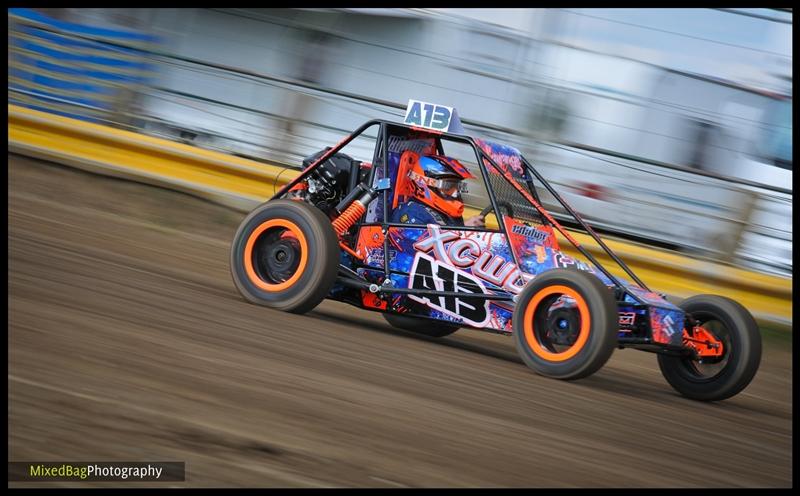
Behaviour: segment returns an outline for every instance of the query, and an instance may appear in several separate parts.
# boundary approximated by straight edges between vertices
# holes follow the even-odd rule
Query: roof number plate
[[[447,132],[460,134],[464,133],[457,111],[453,107],[449,107],[415,100],[409,100],[406,112],[404,123],[408,125],[425,128],[440,132]]]

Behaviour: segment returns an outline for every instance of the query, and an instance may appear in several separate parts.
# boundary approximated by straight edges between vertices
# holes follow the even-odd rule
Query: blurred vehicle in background
[[[397,119],[410,95],[459,107],[466,129],[518,147],[590,222],[607,232],[765,271],[792,274],[792,175],[791,70],[777,75],[784,89],[663,66],[594,43],[592,50],[567,41],[559,32],[565,14],[555,9],[355,9],[48,9],[49,13],[10,8],[9,102],[40,108],[51,107],[108,124],[297,168],[320,142],[335,142],[367,118]],[[148,71],[138,80],[103,82],[94,57],[128,60],[130,50],[145,57]],[[322,71],[314,72],[307,51],[318,39],[331,46]],[[609,33],[630,29],[634,40],[654,36],[660,31],[611,21]],[[791,30],[791,13],[777,12],[778,22],[747,17],[753,24]],[[84,94],[95,87],[126,88],[128,94],[96,91],[113,104],[110,108]],[[371,147],[355,145],[354,159],[371,160]],[[542,193],[544,205],[558,213],[558,207]],[[776,72],[775,68],[751,66],[751,72]]]

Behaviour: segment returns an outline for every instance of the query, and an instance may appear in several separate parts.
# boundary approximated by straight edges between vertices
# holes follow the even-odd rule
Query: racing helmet
[[[451,217],[462,217],[464,206],[461,194],[467,192],[467,187],[463,180],[475,178],[457,159],[439,155],[419,155],[411,151],[405,151],[400,159],[393,208],[395,208],[400,197],[411,197],[432,208]]]

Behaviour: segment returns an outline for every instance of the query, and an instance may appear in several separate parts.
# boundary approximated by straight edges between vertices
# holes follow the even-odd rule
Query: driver
[[[405,151],[400,159],[393,203],[392,222],[419,224],[435,224],[460,227],[464,226],[485,227],[485,217],[479,214],[464,221],[462,217],[464,206],[461,194],[467,192],[466,180],[475,178],[462,164],[455,159],[439,155],[419,155],[412,151]]]

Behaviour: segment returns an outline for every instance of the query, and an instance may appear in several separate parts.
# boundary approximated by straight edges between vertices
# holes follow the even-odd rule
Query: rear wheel
[[[547,377],[569,380],[582,378],[591,375],[602,367],[610,357],[616,345],[618,325],[617,306],[611,292],[596,276],[587,272],[569,269],[553,269],[538,276],[528,284],[519,297],[513,315],[513,330],[517,351],[525,363],[536,372]]]
[[[382,314],[388,323],[394,327],[408,331],[432,337],[444,337],[453,333],[459,329],[459,325],[449,324],[441,321],[387,313]]]
[[[320,210],[303,202],[288,200],[273,200],[259,206],[246,217],[239,227],[232,242],[230,259],[232,278],[239,292],[250,302],[294,313],[304,313],[314,308],[326,297],[335,282],[338,273],[339,253],[337,238],[330,221]]]
[[[758,327],[752,315],[740,304],[728,298],[714,295],[699,295],[684,300],[679,306],[695,320],[696,328],[684,330],[684,345],[699,348],[703,352],[692,356],[658,355],[658,362],[662,373],[670,385],[681,394],[695,400],[714,401],[726,399],[740,392],[752,381],[760,364],[762,345]],[[714,348],[706,348],[706,342],[712,343]]]

